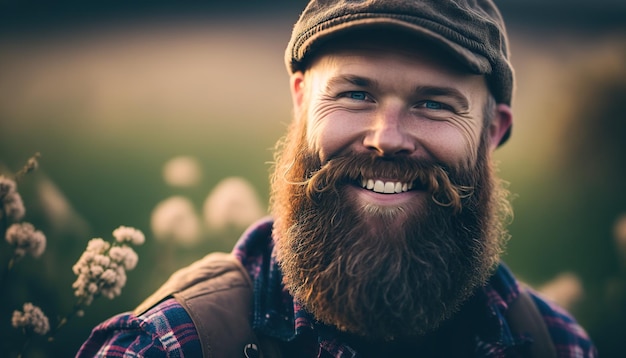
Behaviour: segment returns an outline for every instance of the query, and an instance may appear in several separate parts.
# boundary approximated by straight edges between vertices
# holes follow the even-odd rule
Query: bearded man
[[[507,39],[502,18],[491,1],[459,1],[372,0],[366,1],[311,1],[296,24],[286,53],[295,118],[278,147],[271,182],[271,215],[246,231],[230,255],[212,254],[175,274],[164,286],[133,312],[119,315],[96,327],[77,356],[338,357],[549,357],[594,357],[597,352],[585,332],[568,313],[518,283],[499,259],[508,236],[505,226],[511,213],[507,192],[494,173],[491,154],[510,136],[512,122],[511,101],[514,74],[508,59]]]

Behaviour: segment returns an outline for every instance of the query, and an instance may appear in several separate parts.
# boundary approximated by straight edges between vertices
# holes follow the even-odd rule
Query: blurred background
[[[111,315],[133,308],[176,269],[212,251],[228,251],[248,223],[266,214],[269,164],[274,144],[291,118],[288,79],[282,57],[294,22],[306,2],[299,0],[265,2],[241,0],[235,3],[222,2],[176,4],[167,1],[95,3],[70,1],[42,3],[31,1],[3,1],[0,5],[0,174],[16,173],[35,152],[41,153],[39,170],[26,176],[18,185],[27,210],[25,219],[47,234],[47,250],[38,260],[27,256],[13,268],[1,288],[0,349],[15,357],[23,337],[9,325],[11,313],[29,301],[41,307],[51,320],[70,311],[74,303],[72,267],[92,237],[108,238],[119,225],[135,226],[146,234],[146,243],[137,249],[139,261],[120,297],[112,301],[101,297],[85,310],[84,317],[72,319],[49,344],[42,339],[31,342],[26,357],[72,357],[94,326]],[[512,139],[497,151],[500,173],[514,194],[515,217],[505,260],[519,277],[571,310],[593,338],[603,357],[618,357],[623,351],[626,317],[626,125],[626,3],[620,0],[552,1],[527,0],[523,2],[498,1],[508,25],[517,86],[514,102],[515,121]],[[11,250],[4,240],[0,245],[0,264],[5,268]]]

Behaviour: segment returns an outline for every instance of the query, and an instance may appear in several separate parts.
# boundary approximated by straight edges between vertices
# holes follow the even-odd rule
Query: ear
[[[299,71],[294,73],[290,77],[290,87],[292,99],[295,118],[301,118],[300,112],[303,110],[304,94],[305,90],[304,81],[304,76],[303,72]]]
[[[497,104],[493,111],[495,111],[492,122],[489,127],[490,144],[490,148],[492,151],[497,148],[501,140],[508,130],[511,128],[513,117],[512,111],[509,105],[504,104],[500,103],[502,104]]]

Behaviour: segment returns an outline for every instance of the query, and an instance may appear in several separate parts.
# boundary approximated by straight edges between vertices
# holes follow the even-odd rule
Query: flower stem
[[[57,333],[61,328],[65,326],[72,317],[76,316],[79,311],[81,310],[82,306],[82,302],[80,301],[75,304],[74,305],[71,312],[67,315],[66,316],[61,318],[55,328],[51,330],[51,331],[48,335],[48,341],[50,342],[54,341],[54,338]]]
[[[17,259],[16,255],[12,255],[12,256],[9,261],[6,268],[2,273],[0,277],[0,287],[4,287],[3,286],[7,278],[9,273],[15,264],[17,260]]]
[[[26,349],[29,344],[31,339],[31,335],[25,332],[26,337],[22,346],[22,348],[19,353],[18,352],[17,358],[22,358],[24,354],[26,351]]]

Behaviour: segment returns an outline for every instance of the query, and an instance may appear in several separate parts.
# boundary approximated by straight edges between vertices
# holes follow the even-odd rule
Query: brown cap
[[[508,42],[505,26],[500,12],[491,0],[311,0],[295,25],[284,57],[288,69],[291,73],[305,69],[306,62],[321,43],[346,30],[355,30],[361,27],[386,25],[407,30],[438,43],[448,50],[472,73],[485,75],[491,92],[498,103],[510,104],[514,85],[513,69],[509,61]],[[510,128],[500,143],[504,143],[510,135]]]

